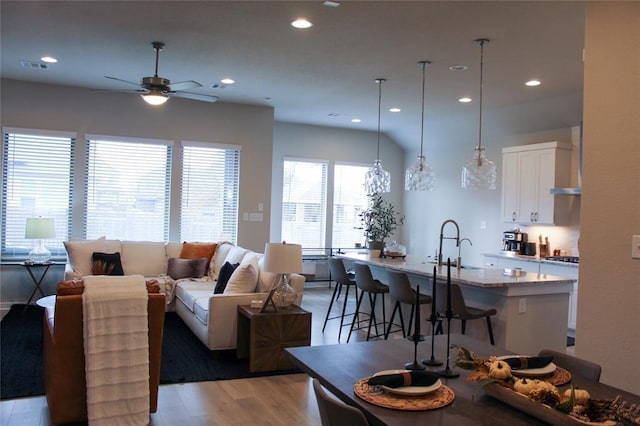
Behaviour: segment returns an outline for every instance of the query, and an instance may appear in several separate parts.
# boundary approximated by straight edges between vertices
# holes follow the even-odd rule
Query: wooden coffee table
[[[294,305],[288,309],[281,309],[277,312],[268,312],[260,313],[260,308],[253,308],[249,306],[238,306],[237,345],[237,358],[249,358],[251,372],[256,372],[289,369],[296,367],[284,352],[284,347],[309,346],[311,339],[311,313]]]

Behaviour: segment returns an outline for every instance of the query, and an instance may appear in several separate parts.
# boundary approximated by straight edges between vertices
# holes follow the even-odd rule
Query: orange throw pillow
[[[217,248],[217,244],[201,243],[192,243],[184,242],[182,248],[180,255],[180,258],[185,259],[190,259],[207,258],[209,262],[210,262]]]

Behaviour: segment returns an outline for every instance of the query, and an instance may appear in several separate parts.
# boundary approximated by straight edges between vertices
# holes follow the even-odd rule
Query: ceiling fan
[[[159,51],[166,45],[162,42],[155,41],[151,43],[156,53],[155,62],[155,72],[153,77],[143,77],[140,83],[133,82],[114,77],[105,76],[105,78],[140,87],[136,90],[107,90],[110,92],[121,92],[138,93],[148,103],[152,105],[162,105],[172,96],[207,102],[216,102],[219,97],[212,95],[207,95],[183,91],[186,90],[202,87],[202,84],[192,80],[173,83],[168,79],[158,76]]]

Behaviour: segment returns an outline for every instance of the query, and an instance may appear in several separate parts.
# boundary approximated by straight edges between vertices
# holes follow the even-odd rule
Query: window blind
[[[88,135],[86,150],[86,167],[85,186],[86,204],[84,214],[84,237],[91,239],[105,236],[110,239],[145,241],[169,241],[169,212],[172,145],[169,141],[115,138]]]
[[[320,248],[325,246],[326,216],[327,163],[301,160],[285,159],[283,164],[284,168],[282,210],[282,240],[292,243],[301,244],[303,248]]]
[[[180,234],[181,241],[229,241],[235,244],[237,240],[239,184],[240,147],[190,142],[183,142],[182,191],[181,207]]]
[[[72,203],[71,188],[73,176],[72,166],[75,137],[74,133],[3,128],[3,141],[2,162],[3,166],[2,203],[2,257],[25,257],[37,241],[25,239],[26,218],[39,217],[54,218],[56,238],[44,241],[46,247],[51,251],[53,256],[63,256],[65,252],[62,241],[69,237],[71,226],[71,207]]]
[[[368,200],[364,186],[364,180],[365,174],[369,167],[365,166],[336,164],[334,168],[334,190],[333,213],[334,219],[332,237],[332,246],[338,248],[347,248],[354,247],[355,243],[364,243],[365,238],[361,229],[356,229],[361,226],[360,219],[358,215],[359,211],[367,207]]]

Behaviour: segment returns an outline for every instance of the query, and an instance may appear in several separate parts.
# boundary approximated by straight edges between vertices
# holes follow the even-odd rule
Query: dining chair
[[[541,349],[538,355],[541,356],[553,356],[553,363],[567,370],[573,374],[577,374],[589,380],[596,382],[600,382],[601,370],[601,365],[561,352],[549,349]]]
[[[387,339],[391,331],[396,312],[399,312],[401,329],[404,338],[411,334],[411,331],[414,320],[416,297],[416,290],[412,289],[407,274],[403,272],[388,270],[387,273],[388,274],[390,297],[396,300],[385,335],[385,339]],[[408,329],[405,334],[405,328],[402,307],[403,303],[411,306]],[[432,299],[430,295],[419,294],[418,301],[419,305],[428,304],[432,303]]]
[[[365,426],[369,424],[363,413],[358,409],[344,403],[336,398],[329,395],[322,387],[318,379],[313,378],[312,382],[318,405],[322,426]]]
[[[467,307],[460,285],[451,283],[451,308],[454,315],[453,319],[457,319],[461,320],[461,334],[465,335],[466,329],[466,321],[471,320],[485,318],[491,345],[495,345],[491,317],[497,314],[496,308],[484,309],[468,306]],[[437,282],[437,288],[438,296],[436,302],[438,311],[443,317],[446,312],[447,286],[445,282]],[[442,333],[442,318],[438,325],[437,332]]]
[[[355,315],[353,314],[346,314],[346,310],[350,288],[354,286],[354,296],[357,304],[357,290],[356,283],[352,276],[347,272],[342,259],[335,257],[328,258],[331,277],[336,283],[327,311],[322,330],[324,333],[327,321],[340,318],[340,324],[338,334],[338,342],[340,342],[341,334],[344,323],[344,319],[346,315]],[[341,311],[341,315],[332,317],[330,315],[334,302],[339,298],[341,291],[344,286],[345,292]]]
[[[347,340],[348,344],[356,323],[355,318],[359,318],[363,314],[360,310],[363,297],[367,293],[370,303],[371,311],[368,315],[367,342],[370,337],[372,324],[375,326],[376,337],[382,336],[378,331],[378,324],[375,313],[377,297],[380,294],[382,298],[382,309],[383,319],[382,321],[383,333],[385,329],[386,317],[384,295],[389,293],[389,287],[373,277],[369,266],[363,263],[356,262],[353,266],[355,273],[356,286],[361,292],[358,298],[354,319],[352,322]]]

